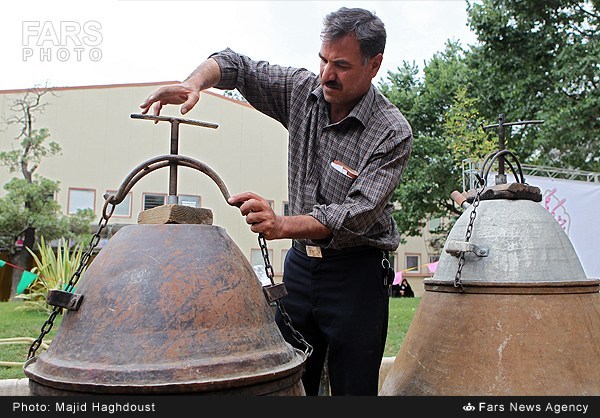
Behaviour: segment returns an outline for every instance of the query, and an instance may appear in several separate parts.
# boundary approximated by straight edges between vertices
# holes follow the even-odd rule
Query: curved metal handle
[[[487,182],[487,178],[492,167],[494,161],[500,157],[508,164],[512,171],[516,181],[520,183],[525,184],[525,180],[523,174],[521,165],[516,155],[512,151],[508,150],[501,150],[490,153],[486,156],[482,165],[480,172],[480,177],[484,183]],[[509,155],[513,158],[516,163],[518,171],[512,166],[509,161],[504,158],[505,155]]]
[[[184,156],[171,154],[154,157],[138,165],[125,179],[120,186],[116,194],[114,195],[108,193],[103,196],[106,200],[105,206],[109,203],[115,206],[123,201],[133,186],[142,178],[148,174],[160,168],[167,167],[174,163],[178,165],[192,168],[202,172],[209,176],[215,182],[219,188],[226,201],[230,197],[230,193],[222,180],[216,172],[207,165],[197,160]]]

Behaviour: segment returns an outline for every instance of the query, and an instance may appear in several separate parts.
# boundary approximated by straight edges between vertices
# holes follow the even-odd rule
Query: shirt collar
[[[370,88],[367,92],[350,112],[346,118],[342,119],[338,124],[351,117],[357,120],[365,127],[371,114],[371,105],[374,99],[375,93],[375,87],[371,84]],[[320,85],[311,92],[311,94],[317,101],[321,105],[327,105],[324,96],[322,86]]]

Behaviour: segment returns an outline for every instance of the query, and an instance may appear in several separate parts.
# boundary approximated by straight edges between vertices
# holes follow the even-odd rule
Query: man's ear
[[[371,73],[371,77],[374,78],[381,67],[383,56],[381,53],[379,53],[371,59],[369,64]]]

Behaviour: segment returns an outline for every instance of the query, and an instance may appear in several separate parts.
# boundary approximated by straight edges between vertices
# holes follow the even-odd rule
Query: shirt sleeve
[[[287,128],[289,120],[289,106],[294,76],[303,69],[273,65],[266,61],[255,61],[244,55],[235,52],[228,48],[222,51],[213,54],[208,57],[215,59],[221,70],[221,80],[214,88],[227,90],[237,89],[254,108],[278,121]]]

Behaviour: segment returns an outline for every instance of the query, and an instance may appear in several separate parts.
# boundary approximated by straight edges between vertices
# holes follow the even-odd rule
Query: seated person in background
[[[411,287],[406,278],[403,278],[401,283],[399,287],[399,297],[414,297],[414,293]]]

